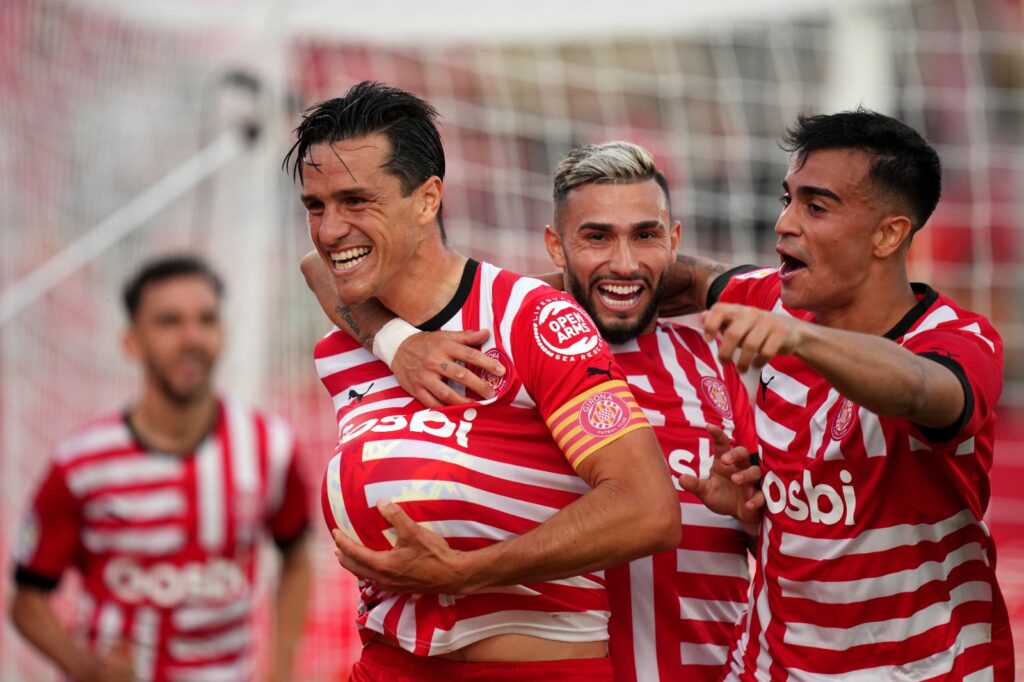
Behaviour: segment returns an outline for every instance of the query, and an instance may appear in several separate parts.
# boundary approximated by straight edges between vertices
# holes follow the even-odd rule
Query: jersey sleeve
[[[606,343],[587,314],[567,294],[544,287],[526,300],[517,315],[511,334],[511,356],[525,388],[535,402],[549,429],[571,465],[575,469],[594,452],[632,431],[649,427]]]
[[[73,561],[80,546],[80,533],[82,526],[81,505],[69,489],[62,468],[54,463],[38,490],[20,528],[14,555],[16,566],[15,578],[17,583],[42,589],[52,589],[57,586],[64,571]]]
[[[278,548],[285,551],[303,535],[310,522],[309,502],[310,498],[308,487],[299,463],[299,454],[297,446],[293,442],[289,462],[284,474],[283,491],[280,503],[271,515],[268,523],[270,534]]]
[[[752,266],[740,266],[724,273],[717,278],[709,288],[707,306],[709,308],[718,302],[741,304],[772,311],[779,298],[781,290],[781,282],[776,268],[756,268]]]
[[[981,426],[991,419],[1002,390],[1002,341],[993,329],[984,330],[976,324],[977,331],[966,329],[939,328],[920,333],[904,341],[904,347],[918,355],[939,363],[951,370],[963,387],[965,399],[964,409],[959,419],[948,427],[937,429],[914,425],[917,432],[933,444],[961,440],[975,434]]]

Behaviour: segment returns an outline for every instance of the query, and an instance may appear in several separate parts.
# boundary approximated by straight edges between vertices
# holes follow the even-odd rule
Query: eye
[[[358,206],[365,204],[367,201],[364,197],[358,196],[347,196],[344,201],[346,205],[351,207]]]
[[[788,207],[791,202],[791,197],[788,193],[780,196],[779,200],[783,207]]]
[[[814,203],[808,203],[808,211],[813,214],[820,214],[824,213],[826,209],[822,206],[818,204]]]
[[[605,240],[605,235],[601,233],[597,232],[592,232],[585,235],[585,239],[588,241],[596,242]]]
[[[657,235],[653,232],[649,231],[642,231],[637,234],[637,238],[641,240],[650,240],[655,239]]]

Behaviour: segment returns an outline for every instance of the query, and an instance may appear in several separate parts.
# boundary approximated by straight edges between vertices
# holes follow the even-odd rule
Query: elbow
[[[638,520],[637,529],[637,537],[643,544],[641,556],[669,550],[677,548],[681,538],[681,531],[680,508],[678,498],[671,486],[667,486],[669,494],[652,495],[650,503],[645,506],[642,518]]]

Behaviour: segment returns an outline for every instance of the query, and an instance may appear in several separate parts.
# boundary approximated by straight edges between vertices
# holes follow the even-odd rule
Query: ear
[[[135,330],[134,325],[130,324],[123,333],[122,338],[122,348],[127,356],[134,360],[138,360],[141,354],[141,351]]]
[[[566,261],[560,234],[550,225],[546,225],[544,235],[545,246],[552,261],[556,267],[564,270],[566,265]]]
[[[677,251],[681,235],[681,222],[677,220],[673,222],[669,231],[671,243],[671,250],[674,255]]]
[[[419,222],[424,225],[429,224],[433,224],[436,220],[441,206],[443,191],[443,182],[438,176],[432,176],[425,181],[416,191],[417,208],[419,217]]]
[[[887,258],[898,251],[908,243],[912,233],[912,227],[910,219],[903,215],[891,215],[883,218],[876,228],[874,235],[873,254],[880,258]]]

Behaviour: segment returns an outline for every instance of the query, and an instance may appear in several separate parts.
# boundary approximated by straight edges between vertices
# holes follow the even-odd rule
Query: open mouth
[[[782,278],[786,278],[807,267],[806,263],[789,255],[780,253],[781,259],[781,265],[779,270],[779,274]]]
[[[334,269],[338,271],[344,271],[349,270],[357,266],[366,260],[373,249],[367,246],[360,246],[329,254],[333,265]]]
[[[643,286],[639,284],[609,284],[602,284],[597,287],[598,294],[605,305],[612,308],[627,308],[636,304],[639,300],[643,291]]]

